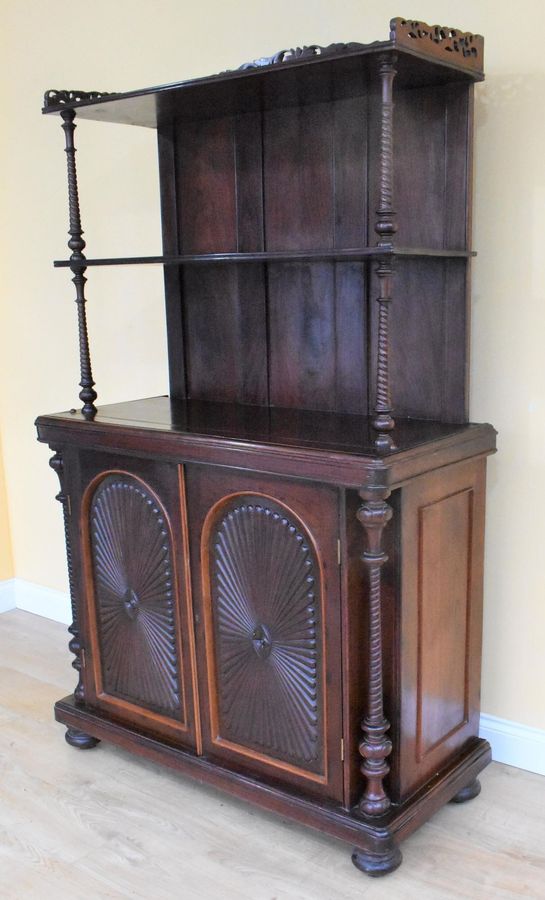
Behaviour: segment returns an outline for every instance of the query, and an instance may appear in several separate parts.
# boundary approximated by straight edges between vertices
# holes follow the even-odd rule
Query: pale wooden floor
[[[383,879],[371,880],[352,868],[349,847],[259,811],[107,745],[82,753],[65,744],[62,727],[52,722],[52,702],[74,688],[64,626],[20,611],[0,615],[0,896],[2,900],[136,898],[151,900],[210,898],[217,900],[347,900],[351,898],[394,900],[537,898],[545,898],[545,778],[494,763],[483,775],[481,797],[463,806],[448,805],[403,845],[403,868]]]

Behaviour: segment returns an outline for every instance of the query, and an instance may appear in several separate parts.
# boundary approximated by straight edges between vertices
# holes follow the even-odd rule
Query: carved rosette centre
[[[135,620],[138,614],[140,605],[140,601],[136,593],[132,588],[128,587],[125,593],[123,602],[125,611],[127,615],[131,620]]]
[[[258,657],[263,660],[267,659],[270,655],[272,647],[272,639],[268,628],[262,624],[258,624],[254,629],[252,633],[252,645]]]

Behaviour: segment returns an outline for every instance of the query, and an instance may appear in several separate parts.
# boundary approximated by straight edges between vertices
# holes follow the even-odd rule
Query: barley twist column
[[[381,618],[382,614],[382,599],[381,570],[388,558],[383,548],[383,532],[392,516],[392,509],[385,501],[390,493],[388,485],[388,470],[377,470],[371,477],[371,481],[358,492],[363,502],[356,515],[364,530],[366,543],[364,552],[361,558],[367,569],[369,585],[368,605],[369,609],[369,630],[367,712],[361,725],[364,736],[359,745],[359,752],[363,759],[361,770],[366,779],[366,785],[358,806],[362,813],[369,816],[381,815],[390,807],[390,801],[384,790],[383,780],[390,770],[387,761],[393,747],[387,735],[390,725],[384,714],[383,701],[383,662]]]
[[[393,205],[394,162],[393,143],[393,84],[396,72],[395,66],[396,58],[395,54],[384,54],[379,59],[379,71],[381,82],[380,181],[379,188],[379,205],[375,230],[378,236],[378,246],[392,249],[394,236],[397,230]],[[392,406],[389,367],[389,309],[392,297],[393,260],[391,254],[380,258],[377,270],[379,282],[379,298],[377,364],[376,393],[373,426],[376,431],[375,446],[380,450],[392,450],[395,446],[390,433],[396,424],[392,416]]]
[[[71,603],[72,623],[67,630],[73,636],[69,643],[69,650],[75,657],[72,663],[73,668],[78,672],[78,683],[74,692],[75,699],[80,702],[84,700],[84,690],[81,673],[81,662],[82,646],[79,632],[78,611],[73,569],[70,534],[70,517],[69,500],[64,488],[64,462],[61,452],[57,450],[48,463],[59,477],[60,491],[55,497],[62,505],[63,510],[64,530],[66,547],[69,587]]]
[[[61,112],[66,143],[69,207],[69,229],[70,239],[67,246],[71,249],[70,266],[76,291],[76,300],[78,315],[79,352],[80,360],[80,391],[79,396],[83,404],[82,411],[85,418],[92,419],[97,412],[94,402],[98,396],[94,389],[88,338],[84,288],[85,284],[86,259],[83,253],[85,246],[81,224],[75,156],[76,150],[74,142],[75,112],[69,108]]]

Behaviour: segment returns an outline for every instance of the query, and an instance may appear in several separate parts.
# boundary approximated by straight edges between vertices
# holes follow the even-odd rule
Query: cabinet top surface
[[[79,411],[71,411],[38,417],[37,424],[40,439],[46,441],[63,439],[70,444],[79,433],[77,443],[89,446],[100,443],[100,435],[108,434],[111,445],[130,447],[131,439],[136,451],[142,437],[153,433],[157,441],[174,440],[183,456],[185,446],[227,445],[232,449],[274,450],[287,455],[291,453],[342,457],[353,462],[374,464],[386,458],[374,448],[375,434],[369,417],[311,410],[260,407],[248,405],[214,402],[173,400],[163,396],[101,406],[93,422],[86,420]],[[482,450],[492,452],[495,445],[495,430],[489,425],[465,424],[449,424],[408,418],[397,419],[394,436],[396,447],[387,454],[387,459],[420,450],[432,453],[437,449],[479,441],[484,443]]]
[[[459,80],[474,81],[483,79],[483,37],[454,28],[397,18],[391,21],[389,39],[385,41],[337,43],[324,47],[313,45],[283,50],[271,56],[250,61],[235,69],[204,77],[122,93],[52,89],[45,93],[43,113],[60,112],[64,109],[77,109],[78,117],[120,123],[156,127],[174,117],[205,117],[319,100],[325,101],[361,93],[365,88],[368,70],[377,67],[377,54],[393,51],[397,53],[397,86],[408,87]]]

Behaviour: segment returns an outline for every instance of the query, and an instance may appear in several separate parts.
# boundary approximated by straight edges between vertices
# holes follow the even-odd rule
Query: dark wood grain
[[[342,800],[339,597],[337,495],[333,489],[241,472],[224,472],[216,468],[188,466],[187,481],[194,597],[201,624],[196,633],[200,659],[208,662],[200,671],[201,697],[209,697],[203,722],[203,746],[208,756],[229,761],[241,771],[261,772],[301,787],[308,793]],[[256,653],[254,642],[264,638],[253,634],[258,627],[265,628],[270,650],[262,660]],[[225,667],[236,663],[235,673],[229,678]]]
[[[85,694],[88,703],[110,713],[121,721],[138,723],[139,727],[193,747],[198,746],[199,716],[194,694],[195,663],[189,626],[193,619],[185,577],[186,560],[182,557],[183,533],[179,507],[178,467],[90,451],[79,454],[79,478],[71,497],[72,516],[78,527],[85,655]]]
[[[482,615],[482,579],[484,492],[484,461],[478,460],[458,464],[416,479],[401,490],[401,524],[403,608],[401,614],[401,630],[405,637],[401,660],[401,739],[403,743],[401,780],[404,793],[419,786],[453,753],[458,752],[478,729]]]
[[[188,254],[165,256],[105,258],[101,259],[86,259],[86,266],[137,265],[162,265],[166,266],[197,265],[212,263],[238,263],[292,261],[358,261],[383,255],[398,256],[417,256],[453,258],[475,256],[474,251],[411,247],[393,247],[384,251],[372,245],[371,247],[310,250],[276,251],[198,254]],[[70,267],[70,262],[65,260],[54,260],[54,266],[58,268]]]
[[[183,272],[183,301],[185,328],[185,351],[187,371],[187,393],[189,398],[200,400],[215,400],[266,405],[268,394],[267,374],[266,303],[263,267],[257,264],[242,271],[234,266],[189,269]]]
[[[426,471],[460,458],[494,451],[496,431],[489,425],[464,424],[450,425],[426,420],[402,419],[396,424],[397,448],[384,458],[374,447],[374,436],[369,417],[293,409],[272,409],[241,404],[172,400],[165,396],[100,407],[94,423],[87,423],[80,412],[69,412],[39,417],[37,423],[39,438],[46,442],[70,443],[76,446],[125,448],[134,453],[181,460],[185,458],[221,462],[216,453],[232,453],[231,460],[242,460],[251,467],[272,465],[275,457],[295,466],[297,458],[308,467],[308,477],[319,475],[341,484],[352,469],[352,476],[346,484],[360,488],[366,468],[391,466],[394,484],[418,474],[420,465]],[[338,470],[326,476],[327,467]],[[305,474],[303,466],[297,474]],[[321,463],[321,469],[312,468]]]

